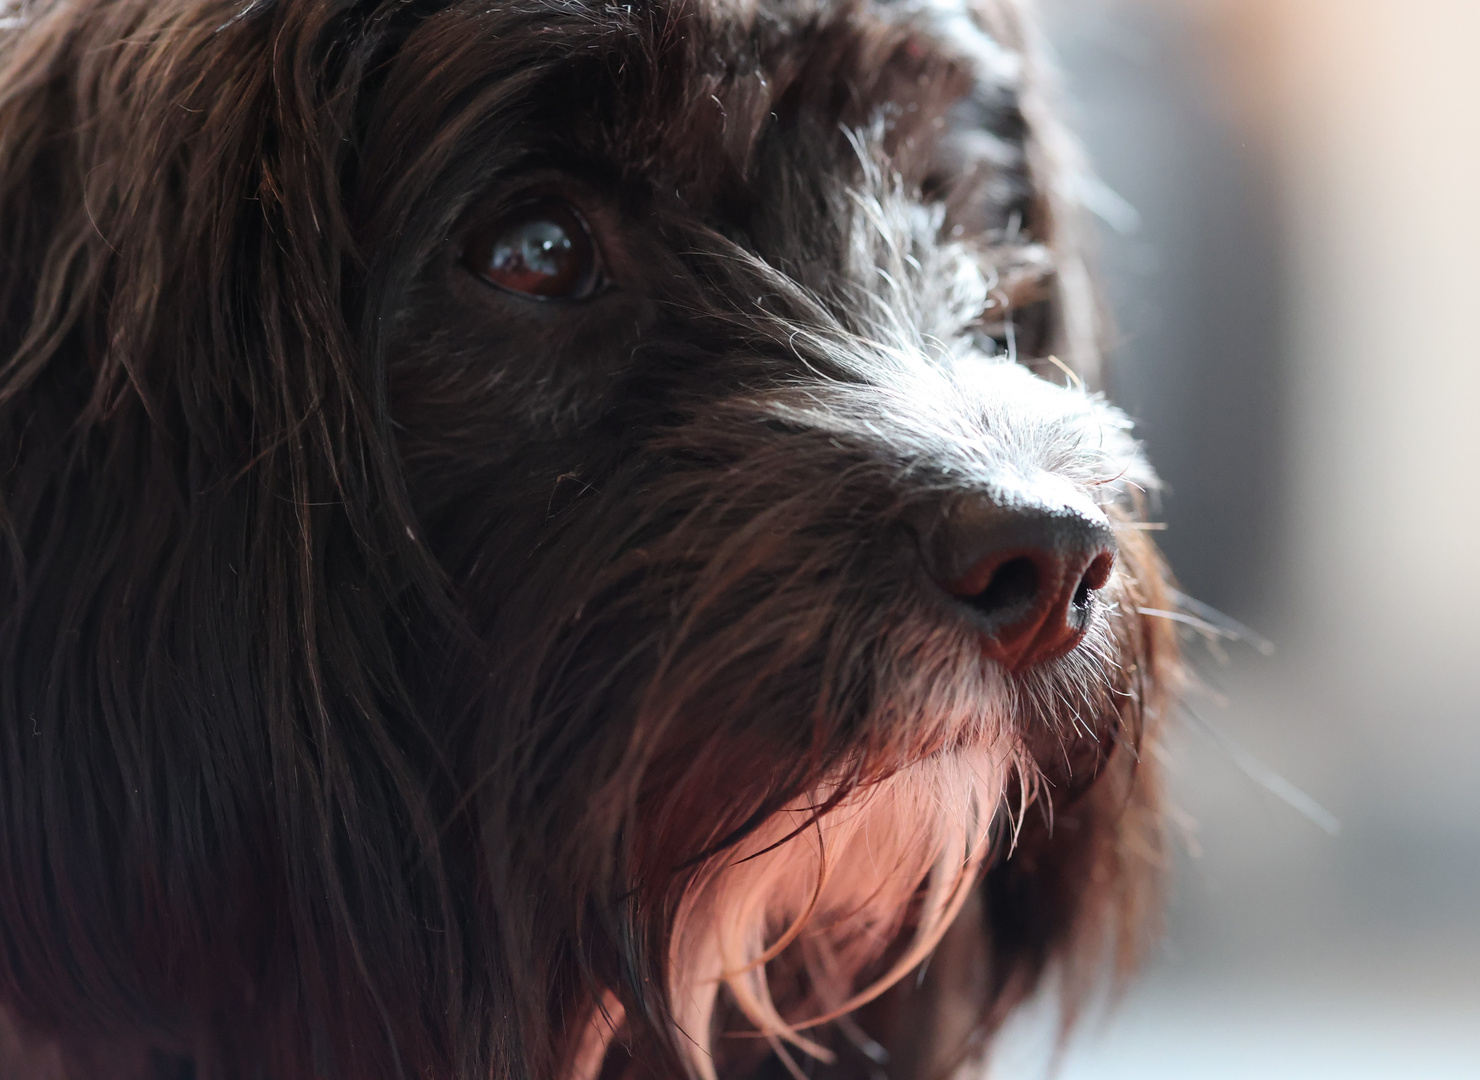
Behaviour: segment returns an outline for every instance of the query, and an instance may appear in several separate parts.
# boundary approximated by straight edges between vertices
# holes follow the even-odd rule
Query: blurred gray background
[[[1480,1078],[1480,327],[1480,0],[1039,0],[1070,115],[1106,188],[1086,199],[1105,217],[1098,260],[1116,322],[1110,391],[1132,414],[1167,484],[1161,538],[1185,590],[1273,640],[1273,656],[1236,643],[1214,650],[1189,640],[1201,682],[1168,752],[1181,823],[1169,930],[1146,975],[1119,1006],[1083,1026],[1057,1065],[1064,1080]],[[1046,1076],[1054,1064],[1047,1011],[1018,1022],[997,1060],[993,1080]]]

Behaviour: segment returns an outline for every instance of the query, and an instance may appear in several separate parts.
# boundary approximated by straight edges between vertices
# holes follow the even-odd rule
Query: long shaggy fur
[[[1093,339],[1054,133],[1038,99],[1029,34],[1012,0],[755,0],[34,0],[3,9],[0,52],[0,1065],[16,1076],[168,1080],[442,1078],[620,1080],[821,1076],[935,1080],[981,1055],[1002,1018],[1056,967],[1070,1009],[1107,964],[1127,971],[1146,936],[1161,854],[1154,733],[1176,679],[1163,572],[1137,521],[1153,479],[1121,415],[1092,392],[1043,379],[1063,365],[1094,373]],[[1025,482],[1054,485],[1115,523],[1118,563],[1083,644],[1017,676],[993,663],[920,565],[925,523]],[[462,239],[531,191],[560,193],[590,219],[616,287],[577,305],[536,303],[488,289],[459,264]]]

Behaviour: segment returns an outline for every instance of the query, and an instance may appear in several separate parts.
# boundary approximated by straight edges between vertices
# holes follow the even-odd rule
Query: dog
[[[981,1068],[1002,1020],[1040,986],[1058,987],[1069,1016],[1105,971],[1128,971],[1154,928],[1163,842],[1154,739],[1178,683],[1167,573],[1141,525],[1155,479],[1123,415],[1082,383],[1097,371],[1094,305],[1074,239],[1073,160],[1047,106],[1030,21],[1008,0],[35,0],[6,8],[0,42],[0,1040],[5,1076],[129,1080],[632,1080],[818,1077],[932,1080]]]

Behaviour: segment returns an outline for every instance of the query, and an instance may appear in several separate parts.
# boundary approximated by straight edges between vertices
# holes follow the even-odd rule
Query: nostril
[[[1031,559],[1025,556],[1008,560],[994,570],[984,588],[973,594],[960,595],[962,599],[984,614],[1000,614],[1031,606],[1039,588],[1039,570]]]
[[[984,654],[1015,673],[1073,651],[1094,623],[1097,591],[1107,585],[1114,568],[1115,544],[1112,528],[1099,509],[1073,493],[1053,499],[1051,485],[1046,492],[1038,489],[954,502],[935,523],[922,547],[927,570],[958,611],[974,626]]]
[[[1091,594],[1104,586],[1108,581],[1113,565],[1114,558],[1111,552],[1101,552],[1092,561],[1080,579],[1071,602],[1075,608],[1085,608],[1090,602]]]

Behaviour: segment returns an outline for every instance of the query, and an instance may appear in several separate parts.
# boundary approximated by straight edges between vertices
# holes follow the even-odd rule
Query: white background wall
[[[1153,457],[1169,481],[1167,547],[1190,590],[1257,627],[1280,646],[1272,659],[1235,648],[1227,665],[1196,647],[1207,684],[1173,746],[1175,792],[1189,820],[1168,935],[1145,980],[1107,1024],[1077,1038],[1062,1075],[1068,1078],[1480,1078],[1480,0],[1045,0],[1079,128],[1105,181],[1141,213],[1138,231],[1105,237],[1102,259],[1119,324],[1114,391],[1140,418]],[[1341,819],[1334,837],[1250,777],[1270,768]],[[1042,1075],[1043,1028],[1024,1023],[999,1064],[1000,1076]]]

